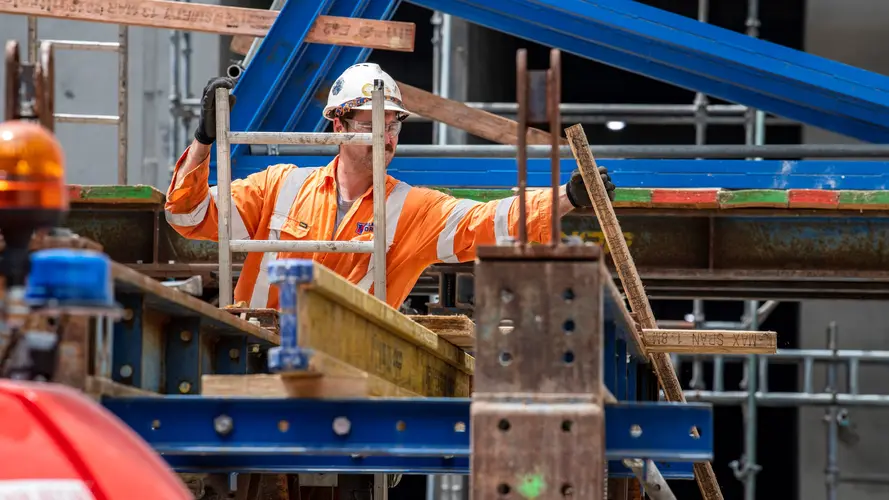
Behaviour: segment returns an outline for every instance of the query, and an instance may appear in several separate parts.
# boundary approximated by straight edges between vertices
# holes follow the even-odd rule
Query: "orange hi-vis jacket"
[[[386,187],[387,303],[394,308],[400,307],[425,269],[432,264],[466,262],[474,259],[476,245],[495,244],[516,236],[519,212],[516,196],[484,203],[466,199],[458,199],[436,190],[414,187],[387,175]],[[310,168],[286,164],[272,165],[265,170],[232,182],[232,239],[372,241],[373,198],[371,187],[357,200],[336,229],[337,194],[335,173],[339,157],[326,166]],[[278,291],[269,285],[268,264],[275,258],[296,258],[313,259],[369,293],[373,293],[372,253],[249,253],[234,291],[234,302],[245,301],[252,308],[278,308]],[[187,149],[177,163],[165,206],[165,218],[177,232],[187,238],[217,241],[218,219],[215,187],[208,187],[209,157],[181,180],[178,173],[188,153]],[[528,237],[530,241],[547,243],[550,238],[551,189],[529,191],[527,195]]]

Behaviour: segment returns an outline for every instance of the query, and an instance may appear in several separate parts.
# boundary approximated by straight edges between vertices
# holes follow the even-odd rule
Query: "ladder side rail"
[[[102,52],[116,52],[118,56],[118,116],[59,113],[53,113],[53,119],[59,123],[71,123],[109,125],[117,125],[117,181],[119,185],[128,185],[127,159],[128,151],[128,77],[129,61],[128,57],[129,25],[119,25],[118,42],[79,41],[73,40],[57,40],[49,39],[40,41],[38,37],[38,28],[37,17],[28,16],[28,48],[29,60],[36,64],[39,45],[49,44],[50,50],[76,50]],[[54,93],[54,88],[49,90]],[[55,69],[46,68],[51,71]]]
[[[285,132],[230,132],[229,89],[221,88],[216,90],[216,105],[217,189],[219,264],[219,307],[230,305],[233,300],[232,252],[357,253],[371,253],[375,297],[386,302],[386,253],[387,247],[386,206],[385,117],[382,81],[375,84],[372,102],[372,133],[307,133]],[[373,216],[374,236],[371,242],[322,240],[318,241],[231,240],[231,165],[230,152],[232,144],[288,144],[307,145],[330,144],[371,144],[373,153],[373,168],[374,212]]]

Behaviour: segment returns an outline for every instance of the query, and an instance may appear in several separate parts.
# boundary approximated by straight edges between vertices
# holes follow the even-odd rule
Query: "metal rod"
[[[848,394],[839,394],[835,395],[824,393],[802,393],[786,392],[764,393],[759,392],[755,397],[757,404],[764,407],[824,406],[837,405],[853,407],[889,407],[889,395],[877,394],[856,395]],[[723,391],[725,392],[688,390],[684,392],[687,401],[707,402],[717,405],[732,405],[745,404],[749,402],[749,395],[747,391]]]
[[[775,353],[768,355],[769,362],[820,362],[824,363],[836,360],[846,362],[854,360],[860,363],[870,363],[889,364],[889,351],[879,350],[865,350],[843,349],[835,352],[827,349],[779,349]],[[746,354],[721,354],[726,360],[746,360]]]
[[[694,116],[696,109],[693,104],[646,104],[624,103],[609,104],[597,103],[562,103],[559,108],[562,115],[590,114],[607,115],[657,115],[662,116],[677,115]],[[517,107],[514,103],[504,102],[466,102],[467,106],[498,114],[516,112]],[[732,115],[743,116],[747,108],[742,105],[708,105],[706,109],[707,115],[728,116]]]
[[[216,93],[216,134],[217,160],[217,182],[218,190],[216,203],[218,208],[218,241],[219,277],[218,281],[219,295],[219,302],[218,307],[222,308],[232,304],[232,258],[230,245],[232,208],[231,203],[231,174],[229,132],[230,123],[229,90],[224,88],[217,88]]]
[[[39,47],[38,38],[38,17],[29,16],[27,19],[28,29],[28,44],[27,42],[28,60],[30,63],[35,64],[38,60],[38,51]]]
[[[639,158],[678,159],[693,158],[740,159],[755,157],[779,159],[806,158],[889,158],[889,145],[871,144],[840,144],[834,145],[800,144],[796,145],[767,145],[761,146],[739,145],[590,145],[597,153],[597,158]],[[398,148],[399,157],[441,157],[464,158],[480,157],[497,158],[512,158],[517,156],[518,147],[510,145],[403,145]],[[295,156],[335,156],[338,148],[320,146],[298,147],[282,144],[278,149],[278,155]],[[551,150],[550,145],[532,145],[527,147],[527,157],[532,158],[548,158]],[[253,146],[250,153],[258,155],[268,154],[269,148],[260,146]],[[560,158],[573,158],[569,146],[560,146]]]
[[[373,219],[374,229],[372,258],[373,262],[374,296],[380,300],[386,302],[386,255],[387,249],[386,200],[387,196],[386,189],[386,121],[384,105],[384,82],[378,78],[374,83],[372,94],[372,135],[373,177]]]
[[[118,36],[118,112],[117,132],[118,152],[118,185],[128,185],[128,107],[129,83],[128,79],[129,59],[128,55],[129,26],[120,25]]]
[[[826,500],[837,500],[838,478],[839,473],[838,460],[838,445],[839,435],[838,408],[837,404],[831,404],[827,410],[825,419],[827,425],[825,481],[826,485]],[[827,366],[827,386],[825,391],[835,398],[837,394],[838,372],[838,361],[834,360]],[[838,351],[837,332],[837,325],[835,321],[830,321],[827,331],[827,348],[834,353]]]
[[[331,253],[374,253],[374,244],[370,241],[328,241],[256,240],[230,240],[229,245],[232,252],[276,252],[314,253],[318,252]]]
[[[66,40],[54,40],[50,39],[42,41],[52,43],[54,49],[59,50],[75,50],[101,52],[117,52],[119,49],[119,43],[115,42],[82,41]]]
[[[654,500],[677,500],[667,482],[659,471],[654,462],[650,460],[634,459],[624,459],[623,464],[632,471],[639,481],[648,497]]]
[[[181,117],[182,97],[180,89],[180,65],[181,61],[180,42],[181,31],[175,30],[171,30],[169,39],[170,43],[170,94],[168,98],[170,103],[170,129],[168,138],[170,142],[170,155],[168,159],[169,165],[175,165],[178,157],[182,149],[181,140],[183,136],[181,125]],[[200,100],[196,100],[195,105],[201,106]]]
[[[559,112],[559,106],[561,99],[561,67],[560,50],[551,48],[550,57],[550,67],[547,72],[548,86],[548,108],[551,144],[551,191],[552,202],[551,211],[551,245],[559,245],[561,241],[561,218],[559,206],[560,184],[560,159],[557,151],[559,147],[561,135],[561,116]]]
[[[519,49],[516,54],[516,88],[518,116],[517,135],[517,145],[514,149],[517,160],[517,187],[519,215],[518,232],[518,239],[520,244],[524,245],[528,243],[526,204],[527,170],[527,152],[528,148],[527,141],[529,94],[529,81],[527,67],[527,49]],[[551,145],[546,148],[551,151]]]
[[[326,133],[276,132],[229,132],[228,137],[229,144],[278,145],[315,145],[319,144],[334,145],[373,145],[373,133]],[[384,144],[383,159],[385,164],[385,137],[383,137]]]
[[[450,98],[451,51],[452,29],[452,19],[450,14],[442,14],[441,39],[441,59],[439,95],[444,98]],[[437,143],[441,145],[447,144],[448,126],[442,122],[438,122],[435,126],[437,129]]]
[[[744,500],[756,500],[756,475],[758,471],[757,456],[757,379],[757,365],[758,355],[747,356],[747,400],[744,408],[745,412],[744,418],[745,422],[744,457],[742,466],[744,486]],[[751,324],[751,330],[758,330],[759,324],[757,316],[758,308],[757,301],[746,301],[746,315]]]
[[[77,114],[55,113],[54,118],[57,122],[62,123],[98,124],[107,125],[117,125],[120,121],[118,116],[108,115],[87,115]]]
[[[432,93],[435,95],[441,95],[441,91],[442,85],[441,76],[442,40],[442,20],[443,12],[435,10],[430,19],[430,23],[432,27],[432,39],[431,37],[433,61],[432,62]],[[439,127],[433,125],[432,130],[432,144],[440,144],[438,137],[439,135]],[[417,121],[416,114],[408,118],[412,121]],[[434,476],[428,476],[427,475],[430,487]],[[427,118],[422,121],[429,121]]]
[[[577,114],[569,116],[572,123],[603,125],[613,122],[622,122],[626,124],[643,125],[666,125],[683,126],[694,125],[700,120],[696,117],[676,116],[610,115]],[[704,120],[707,125],[726,125],[735,126],[746,124],[746,119],[742,116],[707,116]],[[799,122],[783,118],[766,116],[765,124],[771,126],[800,126]],[[406,121],[428,123],[438,121],[418,115],[411,115]],[[502,113],[497,115],[514,121],[518,117],[515,113]],[[432,142],[437,145],[437,140]]]

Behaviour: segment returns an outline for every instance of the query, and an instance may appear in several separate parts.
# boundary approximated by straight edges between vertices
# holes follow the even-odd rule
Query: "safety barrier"
[[[372,95],[372,133],[303,133],[281,132],[231,132],[230,125],[229,89],[216,89],[217,134],[216,139],[217,193],[219,261],[219,308],[232,304],[233,285],[232,252],[275,252],[372,253],[374,296],[382,301],[386,301],[386,201],[385,122],[383,80],[375,80]],[[232,201],[230,144],[353,145],[372,145],[373,165],[373,219],[374,235],[372,241],[330,241],[324,240],[304,241],[252,240],[231,238]]]

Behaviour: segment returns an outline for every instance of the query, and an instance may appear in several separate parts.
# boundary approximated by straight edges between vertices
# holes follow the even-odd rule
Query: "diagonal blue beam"
[[[297,65],[308,46],[305,42],[305,38],[318,16],[328,14],[334,0],[319,0],[315,1],[296,1],[286,2],[258,49],[250,63],[240,77],[232,93],[236,96],[237,101],[231,112],[231,131],[263,131],[263,122],[276,103],[280,94],[291,82],[292,77],[298,78],[306,75],[294,74]],[[234,148],[233,154],[246,150],[246,146],[240,144]]]
[[[483,2],[468,0],[409,0],[417,5],[446,12],[478,24],[682,87],[702,92],[867,141],[884,142],[889,138],[889,78],[870,72],[736,33],[627,0],[603,0],[596,2],[576,0],[495,0]]]

